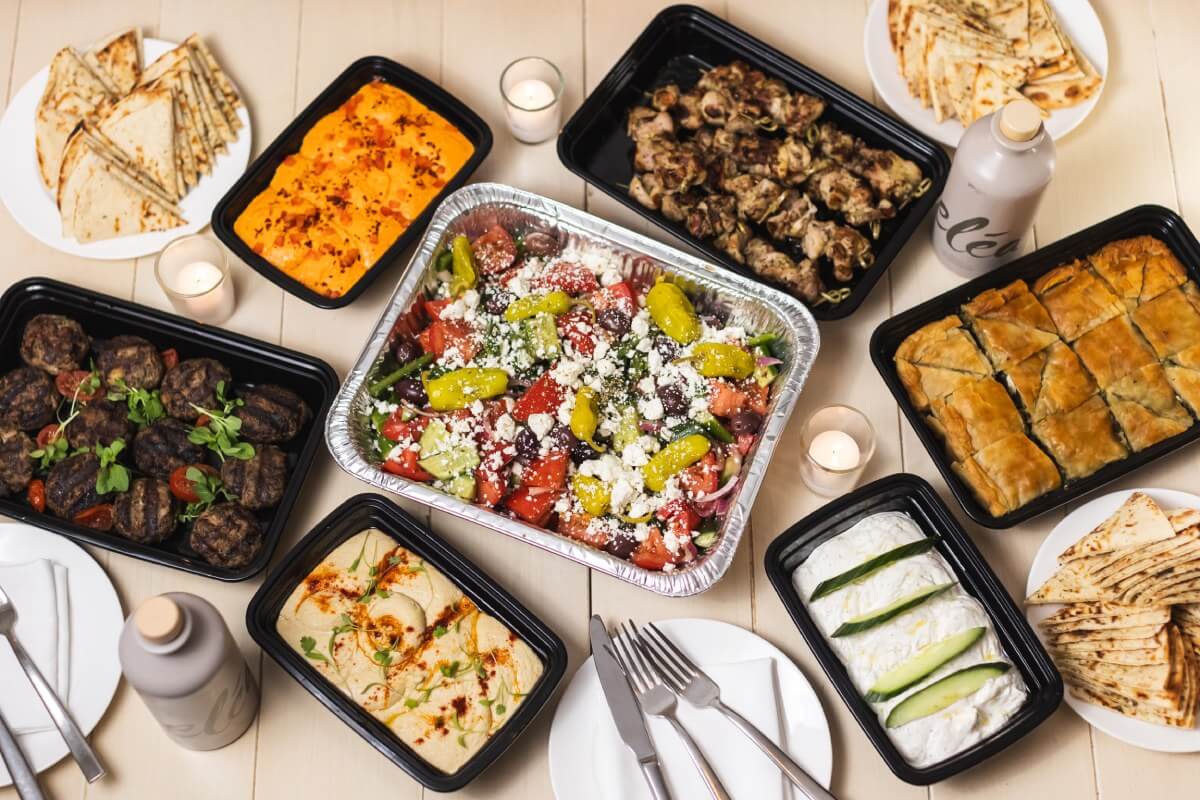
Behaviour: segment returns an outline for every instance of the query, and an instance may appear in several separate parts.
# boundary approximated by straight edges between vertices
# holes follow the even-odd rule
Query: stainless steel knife
[[[621,738],[634,754],[655,800],[672,800],[666,785],[656,751],[648,733],[642,711],[624,674],[611,654],[612,641],[603,621],[598,615],[593,615],[589,624],[590,639],[594,664],[614,721]]]

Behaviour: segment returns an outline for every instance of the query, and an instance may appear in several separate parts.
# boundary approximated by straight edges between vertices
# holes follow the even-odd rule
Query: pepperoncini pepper
[[[656,493],[664,489],[670,477],[699,461],[707,454],[711,446],[708,438],[700,434],[691,434],[675,440],[658,451],[643,468],[643,475],[645,486]]]
[[[702,331],[701,324],[690,301],[681,289],[673,283],[659,281],[647,294],[646,306],[656,325],[675,341],[685,345],[698,339]]]
[[[474,288],[477,282],[477,276],[475,268],[473,255],[469,239],[465,236],[459,235],[453,240],[451,249],[452,257],[452,277],[450,287],[451,294],[455,296],[468,289]]]
[[[602,516],[608,512],[611,498],[610,490],[604,482],[596,477],[580,474],[576,474],[572,480],[573,492],[586,512],[594,516]]]
[[[595,389],[584,386],[577,392],[575,404],[570,417],[569,428],[574,436],[590,445],[595,451],[602,452],[606,449],[594,441],[594,436],[599,424],[599,412]]]
[[[520,298],[510,303],[504,312],[504,318],[511,323],[534,316],[540,313],[548,313],[557,317],[570,309],[571,305],[571,298],[566,292],[556,290],[543,295],[532,295]]]
[[[433,379],[424,381],[429,404],[435,411],[449,411],[461,409],[470,405],[476,400],[494,397],[503,394],[508,388],[508,374],[502,369],[464,368],[449,372]]]
[[[701,375],[712,378],[726,377],[742,380],[753,374],[756,364],[755,358],[747,351],[734,345],[716,342],[704,342],[694,346],[691,357],[692,364]]]

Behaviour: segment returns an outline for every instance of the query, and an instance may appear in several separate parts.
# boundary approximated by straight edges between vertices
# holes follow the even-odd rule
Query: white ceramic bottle
[[[1000,110],[977,120],[966,130],[959,144],[945,188],[937,205],[932,231],[935,253],[946,267],[967,278],[977,277],[1017,257],[1021,240],[1031,225],[1043,193],[1053,175],[1055,163],[1054,142],[1044,128],[1038,108],[1027,99],[1012,100]]]
[[[142,604],[126,622],[119,640],[119,654],[123,672],[168,735],[183,747],[195,750],[212,750],[226,746],[241,736],[256,716],[259,700],[257,684],[219,612],[207,601],[195,595],[176,592],[153,597]]]

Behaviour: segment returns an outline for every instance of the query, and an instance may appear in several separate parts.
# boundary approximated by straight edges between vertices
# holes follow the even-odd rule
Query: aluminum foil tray
[[[437,210],[388,305],[334,401],[326,423],[326,442],[336,462],[347,472],[365,482],[563,556],[598,571],[667,596],[685,596],[703,592],[715,584],[729,568],[750,518],[751,509],[771,457],[819,350],[819,333],[809,309],[792,297],[650,239],[544,197],[501,184],[483,183],[466,187],[449,196]],[[651,571],[558,534],[459,499],[427,485],[383,472],[371,451],[367,388],[370,371],[383,357],[393,329],[412,325],[412,305],[437,283],[432,268],[433,254],[455,235],[477,236],[497,223],[517,233],[540,231],[555,233],[563,244],[582,251],[594,248],[618,261],[626,278],[644,286],[663,273],[690,291],[699,308],[725,311],[731,324],[777,333],[784,363],[772,389],[769,409],[758,442],[744,460],[741,478],[715,547],[697,561],[671,573]]]

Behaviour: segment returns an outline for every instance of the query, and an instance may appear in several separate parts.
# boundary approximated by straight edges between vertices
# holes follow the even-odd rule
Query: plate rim
[[[813,683],[803,669],[785,652],[773,643],[752,629],[722,620],[699,617],[672,617],[652,621],[670,634],[671,627],[678,625],[692,625],[715,626],[725,630],[733,629],[737,635],[749,636],[764,648],[763,657],[773,658],[777,668],[790,667],[808,690],[820,714],[819,727],[823,728],[825,745],[823,751],[828,753],[828,775],[813,776],[826,790],[832,785],[835,753],[831,724],[821,699]],[[555,797],[564,800],[565,796],[558,792],[555,782],[555,731],[561,730],[560,715],[567,697],[588,670],[594,673],[593,656],[589,653],[566,682],[552,718],[546,746],[551,785]],[[787,699],[783,697],[781,688],[781,695],[778,699],[784,718],[783,723],[787,728]],[[785,792],[785,798],[800,797],[793,786],[791,794]],[[811,740],[804,744],[810,751],[812,747]],[[797,745],[789,742],[789,752]],[[784,730],[785,736],[791,730]],[[780,679],[777,673],[776,682]]]
[[[867,14],[864,26],[863,40],[864,60],[877,99],[894,115],[927,136],[950,148],[956,148],[966,128],[959,122],[957,131],[949,134],[942,129],[945,124],[957,120],[949,120],[939,123],[934,121],[932,110],[920,107],[919,114],[899,108],[891,100],[893,93],[885,90],[879,74],[884,68],[893,67],[895,63],[882,64],[880,59],[890,57],[894,63],[894,54],[889,46],[881,55],[875,55],[880,49],[872,45],[879,36],[877,29],[882,28],[884,40],[887,40],[886,10],[889,0],[873,0]],[[1105,91],[1111,72],[1109,61],[1110,51],[1107,35],[1100,17],[1090,0],[1069,0],[1086,6],[1100,33],[1100,52],[1092,54],[1094,62],[1103,61],[1103,67],[1100,71],[1104,79],[1097,93],[1078,107],[1084,111],[1073,122],[1067,123],[1063,129],[1052,133],[1051,137],[1057,144],[1082,124],[1094,111]],[[1046,0],[1054,5],[1064,0]],[[912,101],[911,96],[904,94],[907,100]]]
[[[75,553],[79,564],[87,564],[85,570],[107,587],[108,591],[103,598],[92,598],[82,606],[97,609],[97,620],[116,609],[116,630],[118,634],[125,621],[124,610],[115,583],[97,558],[77,543],[67,538],[21,522],[0,522],[0,542],[14,536],[34,540],[53,535],[56,547]],[[104,687],[111,681],[111,687],[98,692],[99,706],[95,718],[81,717],[77,709],[71,708],[85,736],[90,736],[110,710],[122,677],[115,639],[107,660],[102,656],[77,659],[72,651],[72,667],[86,663],[89,672],[96,676],[96,685]],[[69,749],[56,730],[16,735],[36,775],[49,770],[69,755]],[[53,743],[53,750],[47,744],[47,751],[57,753],[41,764],[38,755],[30,752],[28,741],[32,737],[42,737]],[[4,765],[0,763],[0,790],[12,784],[12,779]],[[108,676],[102,673],[106,660],[109,671]],[[71,565],[66,565],[69,582]],[[78,641],[73,635],[71,643]]]
[[[121,261],[153,255],[175,238],[199,233],[209,226],[212,208],[198,210],[187,224],[164,231],[156,231],[94,242],[84,243],[59,235],[51,237],[26,225],[24,216],[13,209],[20,206],[30,187],[27,183],[12,181],[0,183],[0,201],[16,224],[26,235],[47,247],[70,256],[100,261]],[[24,106],[26,92],[40,98],[48,78],[49,63],[39,69],[11,95],[0,118],[0,140],[23,137],[23,123],[33,126],[32,114],[29,120],[21,120],[15,112]],[[238,181],[250,162],[254,146],[253,123],[248,107],[244,103],[234,111],[243,125],[238,138],[230,147],[231,151],[245,139],[244,159],[228,152],[218,158],[228,163],[231,158],[238,162],[238,170],[226,180],[227,186],[213,186],[213,209],[231,186]],[[155,58],[179,46],[178,42],[152,37],[143,37],[143,60],[153,60],[146,54],[156,52]],[[8,165],[26,157],[37,158],[33,151],[23,156],[16,154],[22,148],[12,148],[11,154],[0,157],[0,164]],[[53,202],[41,181],[36,180],[36,190],[48,201]],[[155,245],[143,240],[151,237],[164,239],[163,243]]]
[[[1092,728],[1133,746],[1150,751],[1170,753],[1185,753],[1200,752],[1200,726],[1189,729],[1176,729],[1129,717],[1075,698],[1068,689],[1064,693],[1064,700],[1074,713]],[[1047,572],[1062,549],[1052,553],[1051,547],[1066,547],[1087,535],[1090,529],[1083,531],[1072,541],[1051,542],[1069,536],[1073,518],[1078,519],[1077,515],[1111,505],[1110,513],[1134,492],[1141,492],[1156,500],[1165,495],[1172,495],[1200,509],[1200,495],[1182,490],[1159,487],[1136,487],[1110,492],[1091,499],[1073,510],[1060,520],[1043,540],[1031,563],[1026,582],[1025,597],[1031,594],[1052,574]],[[1044,645],[1045,639],[1037,623],[1064,604],[1025,604],[1026,618]],[[1159,738],[1167,743],[1152,741]],[[1182,740],[1179,744],[1169,740]]]

